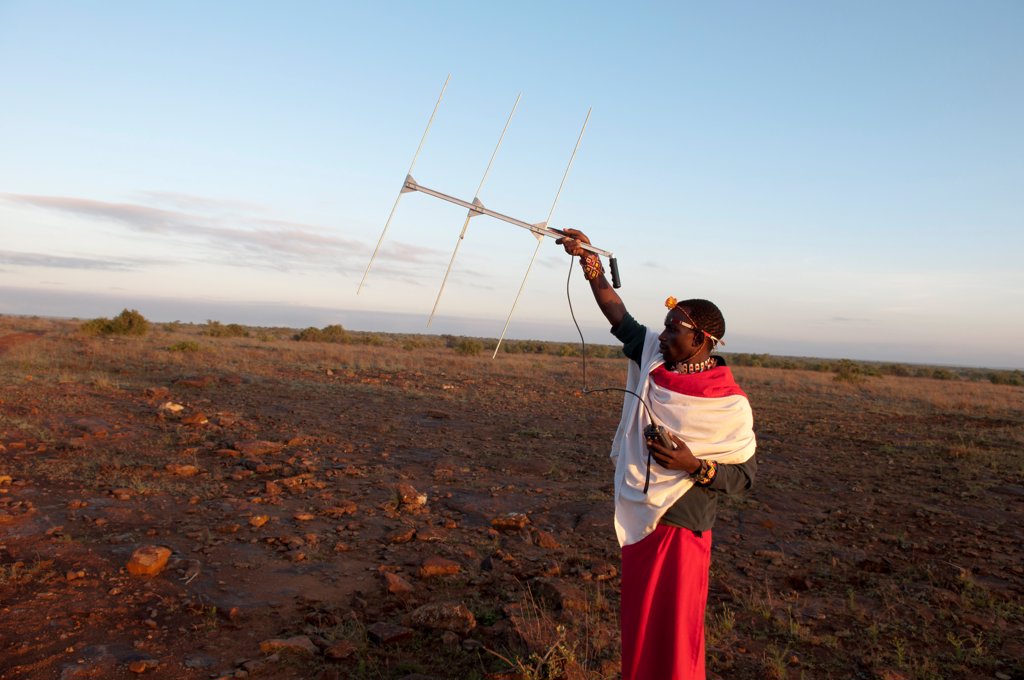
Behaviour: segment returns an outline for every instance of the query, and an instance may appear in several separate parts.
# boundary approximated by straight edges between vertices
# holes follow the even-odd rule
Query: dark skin
[[[704,360],[710,355],[711,345],[704,333],[687,328],[677,322],[689,322],[690,309],[678,306],[669,311],[665,321],[665,328],[659,336],[659,344],[666,366],[670,368],[679,363],[696,363]],[[695,457],[685,442],[670,432],[669,436],[677,448],[669,449],[656,440],[646,439],[646,445],[659,465],[668,469],[695,473],[700,467],[700,460]],[[591,289],[599,308],[614,329],[625,317],[627,311],[621,299],[603,273],[590,281]],[[565,236],[556,241],[572,256],[582,257],[588,254],[580,244],[590,244],[589,238],[581,231],[574,229],[564,229]]]

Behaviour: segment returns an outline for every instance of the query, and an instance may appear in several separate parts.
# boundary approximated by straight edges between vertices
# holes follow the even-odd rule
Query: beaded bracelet
[[[700,460],[700,469],[691,475],[695,484],[702,487],[710,485],[714,480],[717,474],[718,462],[712,461]]]
[[[591,281],[604,273],[604,270],[599,257],[595,254],[591,253],[580,257],[580,262],[586,280]]]

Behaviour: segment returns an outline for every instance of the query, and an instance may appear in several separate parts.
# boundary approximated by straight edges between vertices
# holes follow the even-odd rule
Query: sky
[[[350,329],[499,336],[525,278],[507,337],[574,341],[566,288],[571,260],[548,238],[526,276],[537,242],[526,230],[483,216],[471,220],[431,326],[426,326],[467,211],[422,193],[404,193],[361,292],[356,292],[448,75],[452,76],[412,173],[419,184],[472,201],[518,94],[522,96],[478,199],[488,208],[530,223],[579,228],[618,258],[624,304],[640,322],[660,327],[665,297],[713,299],[724,312],[726,351],[1024,369],[1024,4],[1015,0],[660,3],[57,2],[0,0],[0,313],[92,318],[135,308],[152,320],[304,326],[340,323]],[[576,267],[568,291],[588,343],[614,342]],[[552,206],[589,110],[591,115],[554,210]]]

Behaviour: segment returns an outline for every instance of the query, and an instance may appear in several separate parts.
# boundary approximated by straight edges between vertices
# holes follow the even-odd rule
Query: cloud
[[[335,236],[316,226],[292,221],[268,218],[248,213],[233,214],[229,211],[260,209],[258,206],[171,193],[147,192],[148,196],[159,202],[175,204],[179,210],[134,203],[118,203],[75,197],[0,193],[0,198],[12,203],[120,225],[132,231],[178,241],[161,245],[185,260],[198,249],[198,260],[232,266],[269,268],[287,271],[295,269],[326,268],[356,271],[364,266],[370,250],[364,242]],[[431,263],[441,258],[441,251],[392,241],[380,250],[378,259],[409,264]]]
[[[184,193],[161,191],[141,191],[136,194],[141,198],[143,203],[167,206],[177,209],[205,212],[226,212],[230,211],[248,213],[256,213],[268,211],[268,207],[257,203],[199,196]]]
[[[123,260],[104,259],[81,257],[69,257],[40,253],[33,253],[6,251],[0,251],[0,264],[4,264],[17,266],[85,270],[128,271],[136,268],[136,263]]]

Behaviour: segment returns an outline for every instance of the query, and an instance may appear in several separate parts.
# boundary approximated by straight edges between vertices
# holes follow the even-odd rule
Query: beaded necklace
[[[715,367],[717,363],[717,358],[714,356],[710,356],[702,362],[696,363],[678,364],[669,370],[684,374],[697,373],[705,371]]]

